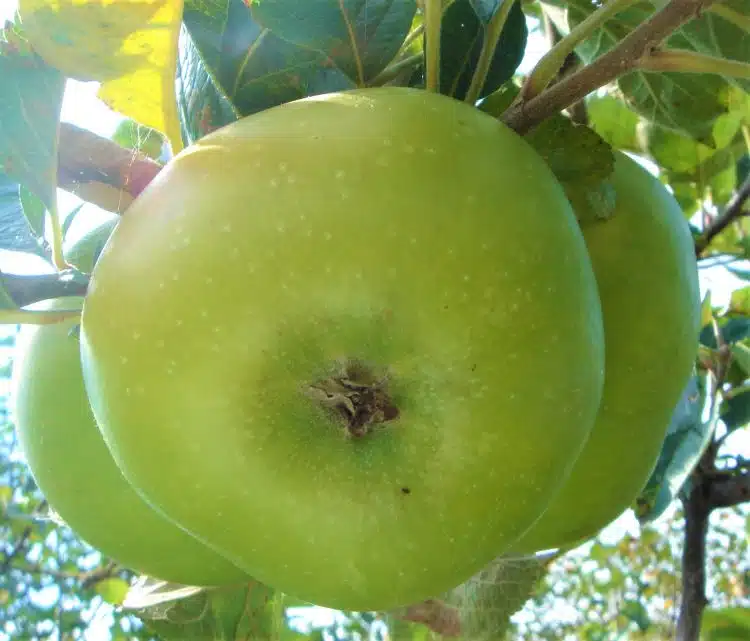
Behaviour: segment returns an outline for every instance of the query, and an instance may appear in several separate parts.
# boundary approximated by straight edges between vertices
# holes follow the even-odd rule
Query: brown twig
[[[696,256],[700,257],[710,244],[714,238],[733,222],[749,214],[744,208],[745,203],[750,199],[750,175],[748,175],[740,187],[727,204],[723,212],[714,218],[695,242],[695,246]]]
[[[684,502],[685,520],[685,532],[681,566],[682,572],[681,605],[678,618],[676,637],[676,641],[695,641],[699,639],[702,615],[708,602],[706,596],[706,540],[711,509],[709,500],[708,485],[704,482],[697,482]],[[703,456],[710,456],[709,451]]]
[[[708,499],[711,510],[716,509],[733,507],[741,504],[750,501],[750,475],[747,469],[733,470],[730,473],[718,475],[711,479],[709,486]]]
[[[0,575],[5,574],[10,568],[14,560],[22,553],[33,530],[32,526],[30,525],[25,527],[15,544],[4,556],[2,562],[0,562]]]
[[[637,68],[640,59],[660,45],[662,41],[682,25],[695,17],[716,0],[672,0],[632,31],[613,48],[585,67],[554,84],[527,102],[520,102],[510,107],[501,118],[505,123],[520,134],[524,134],[549,117],[584,98],[594,90]]]
[[[14,569],[32,576],[45,576],[59,580],[73,580],[79,582],[81,588],[85,589],[93,586],[99,582],[123,572],[123,568],[112,562],[106,564],[88,571],[74,572],[76,571],[63,571],[44,568],[36,564],[30,564],[25,563],[11,563],[7,569]]]
[[[23,307],[39,301],[55,298],[70,296],[84,296],[88,286],[88,278],[83,275],[71,271],[50,274],[34,275],[24,275],[0,273],[0,281],[2,281],[2,287],[19,307]]]
[[[409,606],[403,610],[393,614],[394,617],[405,621],[423,624],[435,633],[445,637],[458,637],[461,633],[460,615],[457,609],[441,601],[434,599],[430,599],[418,604]]]
[[[60,188],[75,193],[85,200],[115,213],[122,213],[133,199],[149,184],[162,168],[160,164],[139,152],[122,147],[112,141],[69,123],[62,123],[60,128],[59,146],[58,183]]]

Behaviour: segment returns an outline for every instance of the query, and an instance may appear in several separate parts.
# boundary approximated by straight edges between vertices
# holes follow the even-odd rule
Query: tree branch
[[[23,307],[39,301],[66,296],[85,296],[88,285],[88,278],[72,270],[51,274],[33,275],[24,275],[0,273],[0,280],[4,289],[19,307]]]
[[[115,576],[125,570],[112,561],[106,564],[88,571],[75,572],[73,571],[63,571],[44,568],[37,564],[29,564],[25,562],[23,563],[11,563],[6,570],[14,569],[21,572],[34,576],[45,576],[59,580],[73,580],[79,582],[81,589],[86,589],[105,579]]]
[[[706,540],[711,509],[708,487],[700,472],[696,471],[695,477],[697,481],[688,496],[683,502],[685,514],[685,532],[682,559],[681,604],[677,624],[676,641],[698,641],[703,612],[707,604],[706,591]],[[703,457],[711,457],[713,452],[707,451]]]
[[[696,257],[700,257],[710,244],[712,240],[734,221],[750,213],[744,210],[744,205],[750,198],[750,176],[747,176],[741,186],[727,204],[722,214],[715,217],[695,242]]]
[[[709,506],[711,510],[715,509],[733,507],[745,502],[750,501],[750,474],[746,468],[738,470],[731,470],[724,474],[718,474],[712,477],[708,484],[708,498]]]
[[[445,637],[458,637],[461,633],[461,626],[460,617],[457,609],[439,600],[431,599],[418,604],[409,606],[402,611],[394,614],[395,617],[405,621],[420,623],[424,625],[434,632]]]
[[[641,58],[647,55],[675,30],[698,15],[701,11],[717,0],[670,0],[665,6],[631,32],[614,47],[587,66],[554,84],[529,101],[522,101],[511,106],[501,119],[519,134],[524,134],[549,117],[585,97],[594,90],[605,85],[637,67]]]
[[[22,553],[32,532],[33,528],[29,524],[21,533],[16,543],[4,556],[2,562],[0,562],[0,575],[7,573],[13,563],[14,559]]]
[[[68,123],[62,123],[60,127],[59,142],[58,184],[60,188],[75,193],[85,200],[115,213],[122,213],[132,201],[153,179],[162,168],[160,164],[137,151],[125,148],[108,139]]]

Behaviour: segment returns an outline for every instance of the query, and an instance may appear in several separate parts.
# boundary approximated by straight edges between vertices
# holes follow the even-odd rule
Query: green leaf
[[[23,211],[29,226],[34,235],[43,242],[45,228],[46,214],[46,209],[44,203],[35,194],[22,185],[19,190],[20,194],[20,200]]]
[[[686,218],[690,218],[694,214],[700,209],[701,205],[700,199],[702,191],[695,182],[681,177],[666,169],[662,175],[662,179],[672,188],[673,194],[684,214]]]
[[[633,111],[621,100],[610,95],[601,96],[593,95],[586,102],[590,126],[607,142],[614,148],[632,151],[641,152],[641,147],[638,137],[638,129],[639,117],[637,113]]]
[[[455,0],[445,11],[441,25],[440,68],[440,84],[441,92],[461,100],[465,97],[470,85],[482,48],[485,27],[475,11],[470,0]],[[525,18],[519,2],[516,2],[510,11],[500,37],[484,84],[479,94],[479,98],[486,97],[511,78],[522,60],[525,51],[528,34]]]
[[[287,42],[257,23],[242,0],[213,0],[209,3],[190,0],[186,3],[184,18],[186,31],[181,38],[178,74],[178,93],[183,125],[189,140],[194,141],[207,133],[240,117],[307,96],[350,89],[355,85],[340,69],[330,64],[324,54]]]
[[[746,377],[750,374],[750,348],[744,343],[736,343],[730,347],[734,360],[742,369]]]
[[[212,131],[237,120],[242,115],[227,97],[220,85],[205,63],[188,30],[183,30],[180,37],[176,76],[176,92],[182,135],[187,144],[191,144]]]
[[[480,20],[485,24],[489,23],[492,18],[497,12],[500,7],[503,3],[503,0],[469,0],[475,13]]]
[[[667,170],[678,173],[693,173],[697,167],[711,156],[715,150],[708,146],[700,143],[688,136],[653,123],[648,123],[640,130],[645,149],[659,166]]]
[[[618,86],[629,106],[643,117],[664,126],[687,134],[707,144],[712,138],[712,125],[716,118],[727,111],[728,95],[731,85],[723,77],[706,74],[682,73],[658,73],[635,71],[620,76],[617,81]],[[587,64],[609,50],[651,15],[655,11],[654,3],[643,1],[627,8],[608,20],[603,26],[576,48],[577,52]],[[566,14],[567,20],[563,30],[568,30],[579,24],[599,6],[587,0],[570,0]],[[670,47],[695,50],[691,42],[681,31],[676,31],[665,43]]]
[[[501,116],[513,102],[520,93],[520,88],[510,79],[489,95],[482,99],[477,105],[480,110],[496,118],[500,118]]]
[[[614,189],[609,181],[614,165],[614,157],[611,147],[591,128],[581,125],[577,125],[563,115],[559,114],[548,119],[525,136],[527,140],[545,160],[563,187],[580,221],[606,218],[612,213],[615,203]]]
[[[123,602],[129,590],[129,583],[121,578],[115,577],[111,577],[97,582],[94,586],[94,591],[106,602],[115,605],[121,605]]]
[[[36,195],[49,210],[55,210],[56,204],[57,170],[57,133],[65,79],[59,71],[48,66],[33,53],[0,54],[0,76],[4,88],[0,94],[0,172],[24,186]]]
[[[685,389],[673,413],[660,454],[654,469],[644,488],[636,500],[634,507],[635,514],[641,524],[651,522],[660,517],[678,495],[706,447],[710,443],[719,413],[714,408],[710,417],[705,422],[701,419],[706,400],[706,383],[704,379],[694,375]]]
[[[117,127],[111,139],[121,146],[129,149],[136,150],[157,161],[162,154],[162,149],[164,142],[164,138],[160,133],[153,129],[142,125],[131,119],[124,119]]]
[[[204,641],[208,639],[215,641],[277,641],[285,623],[282,597],[263,584],[254,582],[249,584],[202,590],[186,596],[135,610],[140,618],[165,641]]]
[[[741,280],[750,281],[750,269],[742,267],[738,267],[729,263],[725,267],[728,271]]]
[[[381,72],[399,51],[411,26],[416,10],[416,2],[412,0],[336,0],[250,0],[251,13],[257,22],[288,42],[325,54],[335,65],[361,86]]]
[[[723,207],[731,198],[734,194],[737,182],[736,167],[736,161],[733,156],[729,156],[726,160],[726,165],[723,169],[712,176],[711,177],[708,185],[711,193],[712,201],[716,206]]]
[[[736,168],[737,172],[737,179],[738,185],[745,181],[750,174],[750,154],[746,153],[737,162]]]
[[[750,0],[722,0],[718,7],[712,8],[701,12],[700,16],[686,23],[680,30],[682,35],[687,39],[694,50],[704,54],[741,61],[750,61]],[[750,92],[750,80],[737,78],[727,78],[727,80],[740,86]]]
[[[4,174],[0,173],[0,249],[30,253],[38,255],[48,259],[48,255],[40,239],[35,236],[24,213],[23,207],[21,202],[19,185]]]
[[[720,417],[729,431],[741,428],[750,423],[750,391],[747,391],[726,399],[721,404]]]
[[[701,641],[750,641],[750,608],[731,607],[723,609],[704,611],[701,623]]]
[[[726,111],[726,97],[727,83],[722,78],[706,74],[633,72],[620,77],[617,83],[625,95],[629,105],[642,116],[664,126],[686,134],[706,143],[712,142],[712,123]]]
[[[750,336],[750,318],[738,317],[734,318],[730,318],[720,323],[720,330],[723,340],[727,343],[731,344],[741,341]],[[706,326],[701,331],[700,338],[700,342],[708,347],[715,349],[718,347],[712,326]]]
[[[645,632],[650,626],[650,619],[647,608],[641,601],[630,601],[622,605],[621,614],[626,617],[638,627],[641,632]]]
[[[461,638],[476,641],[493,641],[503,638],[510,625],[512,616],[519,611],[532,595],[537,585],[546,574],[549,561],[548,556],[533,556],[514,558],[501,556],[466,582],[453,590],[445,596],[445,601],[457,609],[460,620]]]
[[[720,116],[714,121],[712,134],[715,147],[720,148],[726,147],[735,140],[743,123],[742,114],[737,111],[731,111]]]

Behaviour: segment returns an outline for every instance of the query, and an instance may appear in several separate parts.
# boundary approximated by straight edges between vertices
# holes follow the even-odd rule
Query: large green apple
[[[583,232],[598,283],[605,328],[606,374],[601,408],[590,437],[560,493],[534,527],[513,547],[520,553],[572,545],[597,533],[629,507],[645,484],[657,460],[672,413],[691,374],[697,349],[700,324],[700,296],[694,247],[687,223],[677,202],[660,181],[622,152],[617,152],[612,180],[616,196],[615,210],[609,219],[582,221]]]
[[[538,518],[576,458],[594,421],[603,384],[603,329],[595,279],[580,229],[563,191],[539,155],[517,134],[486,114],[446,96],[404,88],[378,88],[318,96],[264,111],[216,131],[174,158],[130,207],[99,258],[82,315],[82,344],[85,378],[96,417],[125,476],[157,507],[260,580],[288,594],[328,607],[359,610],[389,609],[441,593],[462,582],[500,553]]]
[[[214,585],[245,582],[249,580],[246,574],[151,508],[125,480],[112,458],[94,420],[86,395],[81,370],[79,341],[74,329],[79,321],[74,318],[55,324],[23,327],[20,333],[13,370],[13,398],[16,429],[21,447],[34,478],[50,505],[75,532],[91,545],[128,568],[162,579],[190,585]],[[40,302],[34,306],[40,309],[81,309],[82,298],[67,297]]]

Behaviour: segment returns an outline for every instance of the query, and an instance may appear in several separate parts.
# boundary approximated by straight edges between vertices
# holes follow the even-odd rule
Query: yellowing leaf
[[[19,11],[24,31],[36,52],[50,65],[72,78],[103,82],[98,96],[113,109],[148,127],[158,130],[167,136],[176,154],[182,147],[175,93],[175,81],[178,40],[183,10],[183,0],[19,0]]]

